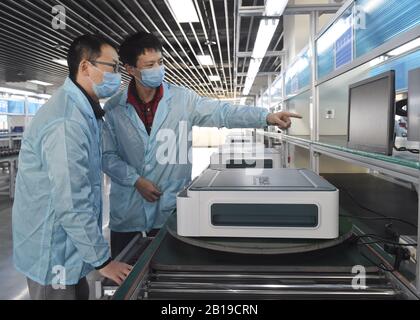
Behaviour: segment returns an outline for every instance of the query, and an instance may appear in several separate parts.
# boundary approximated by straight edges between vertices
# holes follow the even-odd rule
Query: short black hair
[[[104,37],[100,35],[94,35],[88,34],[79,37],[74,40],[69,49],[67,59],[69,71],[69,75],[72,80],[76,79],[80,63],[84,59],[91,61],[97,59],[101,54],[103,45],[108,45],[116,49],[114,45],[108,40]]]
[[[119,53],[121,61],[125,65],[136,66],[138,57],[143,54],[144,54],[146,50],[154,50],[162,53],[162,44],[156,36],[151,33],[144,32],[140,32],[126,38],[120,47]]]

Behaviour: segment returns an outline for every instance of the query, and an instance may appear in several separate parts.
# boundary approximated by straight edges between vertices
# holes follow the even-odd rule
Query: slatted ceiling
[[[188,87],[203,95],[213,97],[233,97],[235,92],[239,97],[246,77],[237,77],[238,88],[234,86],[234,45],[236,41],[235,35],[234,12],[237,0],[193,0],[198,10],[200,22],[191,24],[179,24],[172,15],[167,0],[1,0],[0,5],[0,69],[2,73],[0,81],[4,82],[12,74],[23,74],[27,80],[39,80],[55,84],[47,89],[50,93],[62,84],[67,75],[67,68],[52,61],[54,59],[65,59],[68,48],[74,38],[87,33],[99,33],[110,39],[115,45],[119,45],[127,35],[140,31],[152,32],[161,39],[164,48],[163,53],[167,70],[167,81]],[[252,51],[259,25],[259,18],[242,18],[239,45],[239,52]],[[51,11],[54,5],[63,5],[66,9],[66,30],[54,30],[51,25],[54,16]],[[279,61],[274,57],[264,58],[261,71],[279,71]],[[282,50],[283,42],[280,37],[283,30],[281,22],[269,50]],[[211,56],[216,66],[200,66],[197,56],[202,54]],[[250,58],[239,58],[238,72],[247,72]],[[242,6],[264,5],[264,0],[242,0]],[[210,81],[209,76],[219,76],[221,80],[216,82]],[[125,73],[122,80],[127,84],[130,78]]]

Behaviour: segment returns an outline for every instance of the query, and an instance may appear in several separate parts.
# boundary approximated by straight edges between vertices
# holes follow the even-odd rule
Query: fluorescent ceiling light
[[[396,56],[400,55],[417,48],[420,47],[420,38],[418,38],[414,40],[404,45],[403,45],[396,49],[388,53],[388,55],[392,56]]]
[[[262,62],[262,58],[264,57],[271,40],[276,29],[279,21],[270,19],[261,20],[260,25],[257,36],[251,61],[248,70],[244,89],[243,90],[243,95],[248,95],[251,89],[257,75]]]
[[[254,48],[246,79],[245,86],[243,90],[243,95],[248,95],[250,91],[261,66],[262,60],[265,56],[268,48],[279,23],[279,19],[264,19],[260,21],[259,28],[254,46]],[[274,15],[278,16],[282,16],[289,0],[266,0],[265,11],[266,15]]]
[[[193,3],[192,0],[168,0],[170,8],[172,9],[174,15],[177,22],[182,23],[190,23],[199,22],[199,18],[198,17],[197,12]]]
[[[53,59],[52,61],[58,64],[68,67],[68,65],[67,60],[63,59]]]
[[[209,80],[213,82],[216,82],[221,80],[221,78],[220,77],[216,75],[217,76],[209,76]]]
[[[288,3],[288,0],[267,0],[266,3],[266,9],[265,11],[266,15],[271,16],[280,16],[283,14],[286,7]]]
[[[197,55],[197,58],[200,64],[204,66],[213,66],[214,64],[214,62],[210,55]]]
[[[245,86],[243,90],[243,95],[249,95],[251,89],[259,70],[262,60],[258,59],[252,59],[250,63],[245,83]]]
[[[41,81],[37,80],[28,80],[28,82],[38,85],[45,86],[53,86],[53,84],[51,83]]]
[[[260,21],[259,28],[252,55],[252,58],[257,59],[262,59],[265,55],[270,44],[276,29],[278,25],[279,21],[278,19],[264,19]]]

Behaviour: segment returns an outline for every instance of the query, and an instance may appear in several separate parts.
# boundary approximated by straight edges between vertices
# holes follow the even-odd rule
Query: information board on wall
[[[340,38],[338,38],[334,45],[335,50],[335,69],[337,69],[344,65],[345,65],[351,62],[353,58],[353,31],[352,27],[350,27],[343,34]]]

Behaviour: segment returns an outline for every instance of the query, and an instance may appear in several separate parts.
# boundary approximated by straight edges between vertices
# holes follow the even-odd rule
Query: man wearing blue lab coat
[[[90,291],[85,276],[95,268],[104,276],[120,284],[130,272],[131,267],[125,264],[111,261],[109,247],[102,234],[102,195],[101,144],[103,117],[104,113],[99,103],[99,99],[110,97],[118,91],[121,83],[118,54],[114,47],[105,39],[99,36],[85,35],[76,39],[71,46],[68,53],[69,77],[35,116],[29,129],[25,132],[20,153],[12,220],[13,228],[14,264],[27,278],[30,297],[35,300],[80,299],[87,299]]]
[[[114,257],[125,247],[136,234],[155,231],[162,227],[176,206],[176,194],[190,182],[192,166],[188,155],[192,145],[191,133],[193,126],[237,128],[263,128],[269,125],[276,125],[287,129],[291,124],[290,117],[301,117],[290,113],[269,114],[267,109],[232,105],[228,103],[203,97],[188,89],[164,82],[165,69],[163,65],[162,46],[157,37],[147,33],[138,33],[125,40],[120,49],[120,57],[132,79],[129,87],[110,99],[105,106],[106,110],[103,145],[103,171],[111,177],[110,210],[111,248]]]

